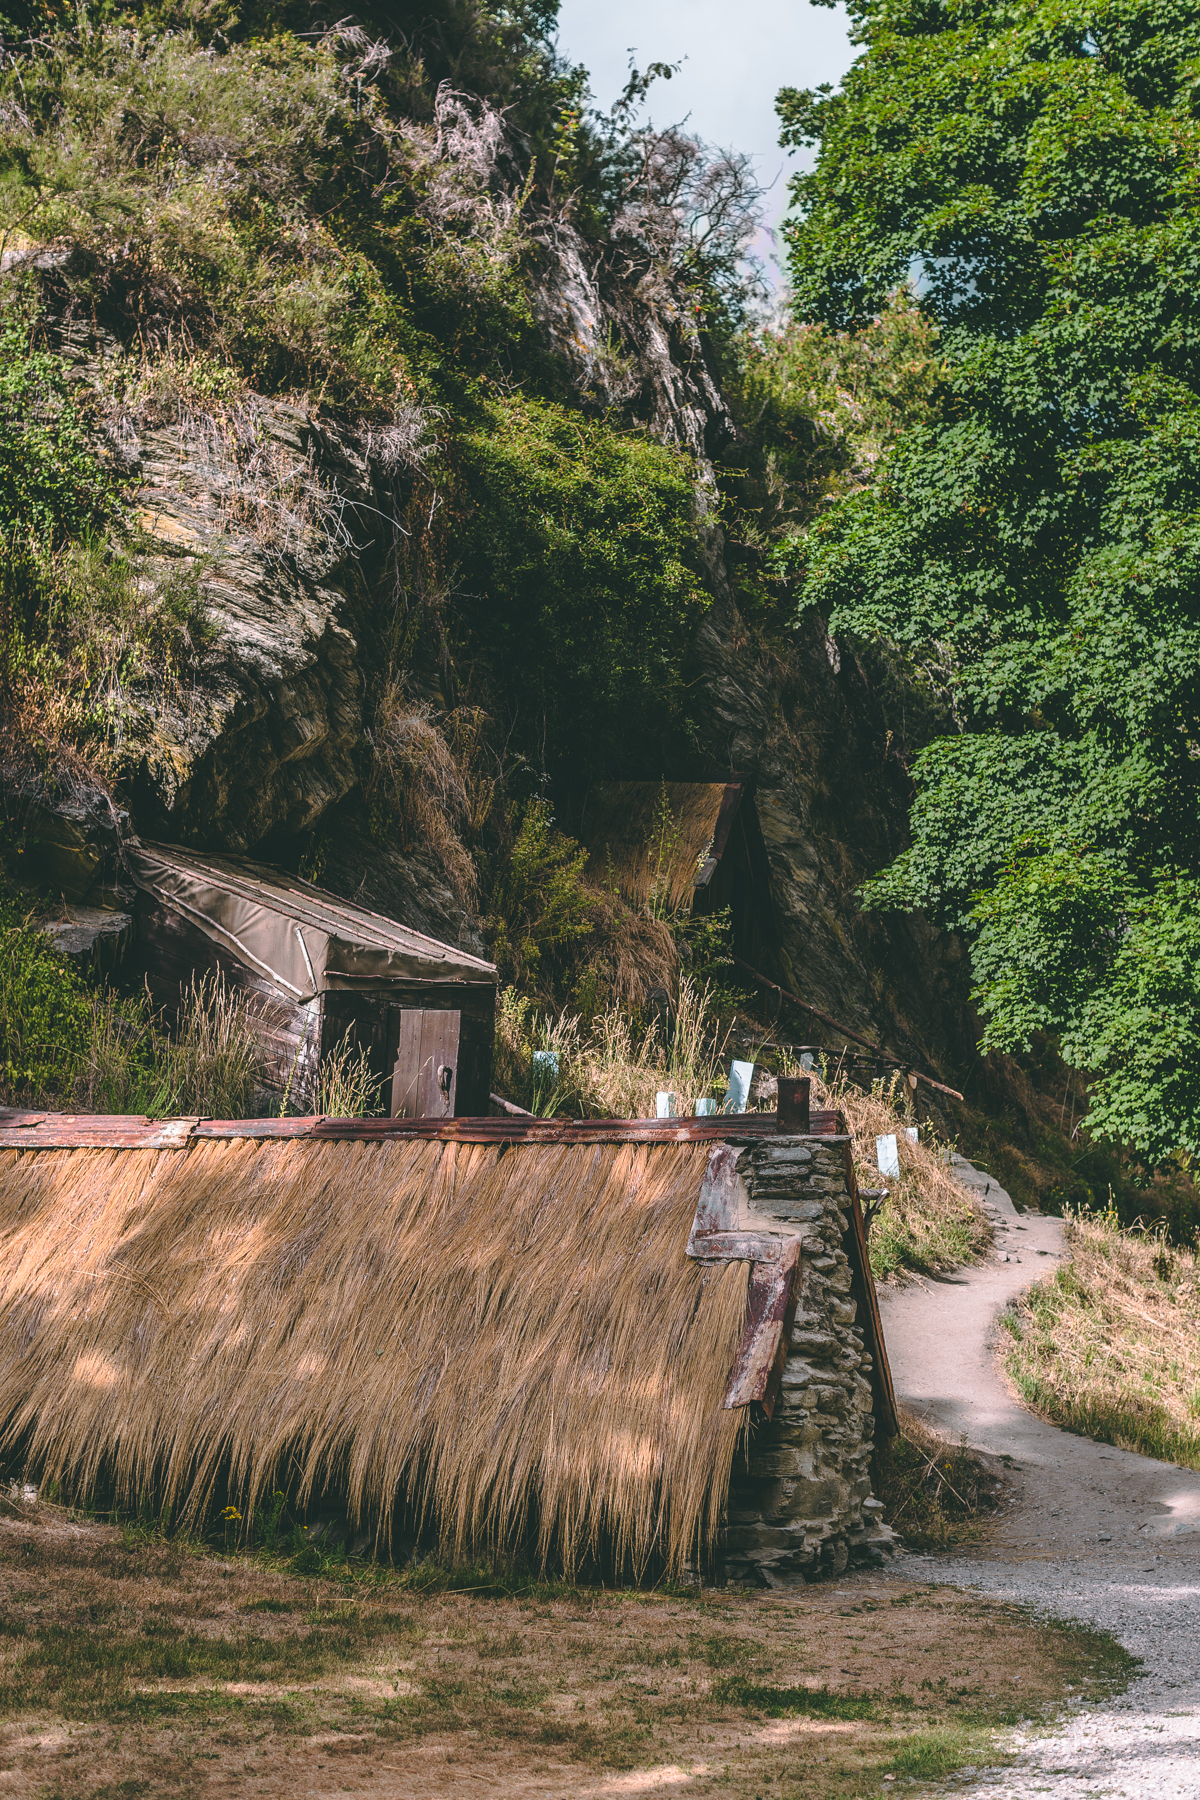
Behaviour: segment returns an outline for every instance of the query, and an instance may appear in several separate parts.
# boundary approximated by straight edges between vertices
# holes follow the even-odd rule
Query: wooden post
[[[810,1101],[811,1083],[808,1077],[786,1077],[778,1076],[776,1128],[779,1132],[795,1135],[810,1135]]]

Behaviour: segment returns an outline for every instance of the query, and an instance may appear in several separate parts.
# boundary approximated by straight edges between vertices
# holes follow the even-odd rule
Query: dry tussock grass
[[[491,794],[477,773],[484,729],[478,717],[460,724],[458,758],[439,726],[439,717],[432,706],[411,699],[401,678],[386,680],[377,701],[373,726],[368,736],[373,756],[365,791],[374,822],[396,825],[404,848],[427,843],[439,857],[452,888],[464,906],[474,906],[478,893],[478,874],[463,836],[479,829],[490,809]],[[464,777],[464,764],[470,773],[470,785]]]
[[[590,851],[586,874],[594,883],[619,891],[636,905],[650,905],[654,910],[676,912],[690,908],[696,875],[712,841],[725,788],[723,783],[618,782],[606,784],[589,801],[582,830]]]
[[[888,1188],[890,1196],[874,1218],[870,1236],[871,1264],[877,1279],[909,1272],[933,1272],[958,1266],[979,1256],[992,1239],[991,1226],[978,1200],[954,1176],[948,1161],[950,1147],[922,1126],[915,1145],[905,1134],[905,1127],[916,1123],[907,1086],[900,1074],[874,1084],[867,1094],[832,1069],[823,1074],[812,1071],[812,1106],[839,1110],[843,1116],[852,1140],[856,1177],[861,1187]],[[889,1133],[897,1136],[900,1179],[883,1177],[878,1170],[876,1138]],[[789,1072],[806,1074],[796,1064]]]
[[[694,1116],[699,1098],[723,1095],[727,1082],[724,1066],[725,1038],[710,1015],[707,990],[683,978],[669,1036],[664,1036],[656,1022],[640,1028],[619,1004],[586,1022],[577,1014],[541,1015],[512,989],[502,991],[497,1019],[496,1077],[507,1093],[519,1095],[524,1105],[544,1116],[654,1118],[659,1091],[674,1093],[676,1116]],[[534,1054],[540,1051],[557,1057],[557,1073],[540,1073]]]
[[[953,1445],[908,1407],[898,1407],[900,1434],[877,1445],[873,1462],[873,1490],[885,1505],[885,1517],[911,1550],[942,1550],[978,1535],[981,1514],[994,1511],[1000,1500],[1001,1483],[995,1472],[963,1440]]]
[[[1013,1340],[1005,1362],[1027,1404],[1053,1422],[1123,1448],[1200,1469],[1200,1266],[1195,1249],[1172,1246],[1158,1233],[1121,1229],[1114,1214],[1069,1216],[1066,1231],[1072,1261],[1008,1310],[1002,1319]]]
[[[683,1254],[708,1153],[705,1146],[493,1147],[401,1142],[385,1145],[240,1142],[159,1154],[85,1150],[0,1155],[0,1446],[80,1496],[110,1481],[126,1502],[151,1492],[174,1513],[198,1519],[226,1489],[244,1513],[280,1485],[304,1503],[328,1487],[386,1540],[394,1511],[407,1505],[435,1526],[450,1553],[523,1548],[571,1567],[602,1550],[638,1572],[658,1557],[676,1567],[711,1543],[721,1518],[742,1413],[720,1405],[744,1318],[747,1265],[701,1266]]]

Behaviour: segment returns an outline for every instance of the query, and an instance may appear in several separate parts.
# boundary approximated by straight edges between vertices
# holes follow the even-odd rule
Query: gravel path
[[[1008,1195],[981,1172],[956,1158],[958,1176],[980,1193],[996,1227],[996,1245],[986,1264],[880,1295],[886,1340],[898,1397],[942,1432],[1006,1460],[1014,1485],[1007,1515],[988,1535],[986,1547],[936,1558],[903,1555],[892,1564],[896,1574],[962,1585],[1109,1631],[1143,1662],[1144,1674],[1124,1696],[1098,1706],[1081,1706],[1075,1716],[1045,1735],[1017,1739],[1022,1753],[1012,1768],[972,1771],[955,1783],[955,1793],[1004,1800],[1036,1795],[1061,1800],[1103,1795],[1138,1800],[1200,1800],[1200,1474],[1102,1446],[1039,1421],[1021,1406],[1005,1382],[995,1352],[996,1317],[1006,1302],[1038,1279],[1064,1254],[1061,1221],[1017,1214]]]

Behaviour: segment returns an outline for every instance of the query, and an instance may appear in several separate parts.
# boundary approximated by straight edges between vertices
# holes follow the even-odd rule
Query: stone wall
[[[734,1461],[723,1549],[725,1579],[771,1586],[840,1574],[849,1564],[874,1563],[891,1550],[892,1534],[881,1518],[881,1503],[871,1497],[870,1461],[874,1436],[873,1370],[853,1293],[854,1272],[845,1247],[851,1220],[843,1137],[806,1137],[759,1142],[742,1152],[737,1167],[746,1192],[739,1227],[802,1236],[800,1292],[781,1389],[772,1419],[752,1425],[746,1447]]]

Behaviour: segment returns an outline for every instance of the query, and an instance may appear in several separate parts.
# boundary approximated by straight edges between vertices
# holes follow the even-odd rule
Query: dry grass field
[[[966,1764],[998,1759],[1005,1725],[1046,1715],[1072,1694],[1099,1693],[1128,1678],[1130,1662],[1110,1641],[1073,1628],[1036,1624],[1014,1609],[876,1574],[770,1595],[489,1586],[468,1576],[422,1580],[367,1565],[337,1564],[311,1575],[259,1555],[232,1554],[19,1503],[6,1503],[0,1529],[0,1795],[18,1800],[133,1800],[133,1796],[370,1795],[436,1800],[477,1792],[503,1800],[666,1793],[754,1800],[843,1800],[886,1792],[888,1774],[919,1788]]]
[[[1001,1317],[1012,1340],[1005,1363],[1025,1403],[1053,1422],[1115,1446],[1200,1469],[1200,1265],[1195,1251],[1169,1244],[1157,1234],[1120,1229],[1113,1215],[1069,1219],[1065,1232],[1071,1259],[1052,1279],[1036,1287]]]

